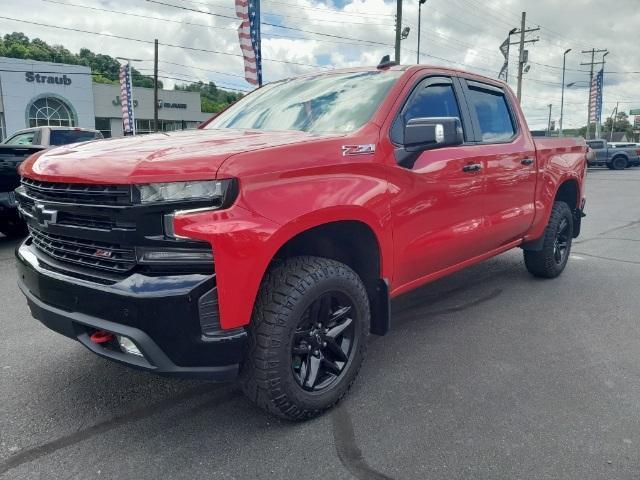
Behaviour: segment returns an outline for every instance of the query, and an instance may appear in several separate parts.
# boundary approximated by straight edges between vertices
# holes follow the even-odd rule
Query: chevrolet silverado
[[[369,334],[384,335],[391,326],[390,299],[441,277],[514,248],[523,248],[526,268],[534,276],[553,279],[566,268],[573,238],[579,235],[585,201],[583,186],[587,164],[587,147],[582,139],[533,139],[515,96],[505,83],[470,73],[438,67],[397,65],[388,62],[373,68],[328,71],[274,82],[254,91],[195,131],[156,134],[73,145],[34,154],[20,166],[21,185],[15,193],[31,234],[16,251],[20,285],[34,317],[51,329],[76,340],[100,356],[147,371],[222,381],[238,379],[247,396],[260,407],[287,419],[308,419],[335,405],[347,392],[363,363]]]

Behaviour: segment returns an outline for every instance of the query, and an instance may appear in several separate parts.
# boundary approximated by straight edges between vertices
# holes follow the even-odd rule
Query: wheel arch
[[[366,221],[353,219],[339,219],[308,227],[290,236],[278,249],[267,269],[278,263],[292,257],[305,255],[327,258],[343,263],[353,269],[363,281],[368,295],[371,308],[371,333],[382,335],[388,331],[390,320],[390,310],[388,280],[384,277],[383,268],[383,253],[381,240],[372,227]]]

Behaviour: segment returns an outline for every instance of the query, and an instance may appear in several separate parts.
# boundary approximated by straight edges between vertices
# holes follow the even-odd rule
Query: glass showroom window
[[[52,97],[44,97],[34,101],[29,108],[28,115],[28,119],[29,127],[48,126],[75,126],[76,122],[71,108],[66,103],[59,99]]]

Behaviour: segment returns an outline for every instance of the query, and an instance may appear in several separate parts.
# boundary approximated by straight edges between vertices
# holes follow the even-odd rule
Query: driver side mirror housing
[[[464,142],[462,127],[459,119],[455,117],[432,117],[428,118],[414,118],[408,121],[405,127],[404,134],[404,146],[407,151],[416,152],[442,147],[460,145]]]
[[[460,145],[464,143],[464,138],[461,121],[456,117],[429,117],[427,118],[414,118],[408,121],[404,128],[404,138],[402,147],[396,150],[396,156],[398,164],[406,168],[412,168],[420,153],[427,150],[445,147]]]

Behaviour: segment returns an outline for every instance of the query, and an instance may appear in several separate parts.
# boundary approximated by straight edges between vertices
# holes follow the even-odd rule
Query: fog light
[[[132,340],[127,337],[118,335],[117,340],[120,347],[123,352],[126,353],[143,357],[142,353],[135,344]]]

